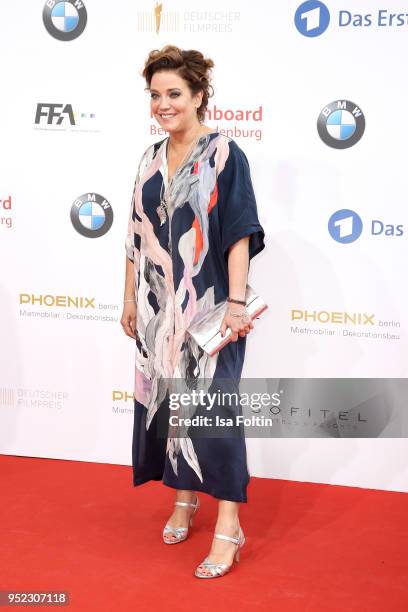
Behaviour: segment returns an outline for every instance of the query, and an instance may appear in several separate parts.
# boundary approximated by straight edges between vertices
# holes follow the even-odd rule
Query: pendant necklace
[[[194,139],[192,146],[188,150],[186,154],[181,161],[168,184],[166,190],[164,187],[164,176],[162,183],[160,191],[160,205],[155,209],[158,215],[160,220],[160,227],[164,224],[166,220],[166,215],[168,215],[168,210],[167,203],[165,197],[165,192],[169,190],[176,176],[182,168],[184,163],[188,158],[195,147],[200,137]],[[167,147],[166,149],[166,173],[168,176]],[[169,140],[167,144],[169,144]]]

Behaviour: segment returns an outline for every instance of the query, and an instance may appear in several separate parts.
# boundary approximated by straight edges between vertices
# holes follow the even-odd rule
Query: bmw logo
[[[45,27],[50,35],[59,40],[64,41],[69,41],[74,39],[81,35],[86,26],[87,20],[87,12],[82,0],[66,0],[62,1],[56,0],[47,0],[43,10],[43,20]]]
[[[78,197],[72,205],[70,215],[72,223],[77,232],[86,237],[91,238],[101,237],[108,232],[113,222],[113,212],[111,206],[103,196],[95,193],[87,193]]]
[[[325,106],[320,113],[317,122],[317,128],[320,137],[325,144],[333,148],[340,149],[348,148],[356,144],[361,138],[365,129],[365,118],[360,108],[352,102],[347,100],[337,100]]]
[[[332,214],[328,223],[328,229],[331,236],[337,242],[345,244],[353,242],[359,238],[362,232],[363,224],[360,216],[355,211],[348,209],[341,209]]]
[[[328,9],[324,3],[318,0],[308,0],[300,5],[296,11],[294,19],[295,25],[298,31],[303,35],[309,37],[315,37],[320,35],[328,28],[330,20],[330,14]]]

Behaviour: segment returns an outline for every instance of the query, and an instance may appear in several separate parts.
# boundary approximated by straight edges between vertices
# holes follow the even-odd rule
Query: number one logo
[[[358,239],[362,233],[363,225],[361,218],[355,211],[348,209],[341,209],[332,214],[328,223],[328,229],[331,236],[337,242],[345,244],[351,243]]]
[[[351,236],[353,232],[353,218],[351,215],[350,217],[346,217],[342,219],[335,221],[334,226],[339,228],[339,238],[344,238],[348,236]]]
[[[297,30],[303,35],[309,37],[315,37],[321,35],[328,27],[330,20],[330,14],[328,9],[324,3],[317,0],[308,0],[304,2],[297,8],[294,19]]]
[[[320,23],[320,19],[321,11],[320,7],[316,7],[316,8],[308,11],[301,14],[302,21],[306,21],[306,27],[305,29],[307,33],[319,27]]]

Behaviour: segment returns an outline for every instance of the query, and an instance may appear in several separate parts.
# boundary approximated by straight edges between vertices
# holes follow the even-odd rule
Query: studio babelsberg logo
[[[95,238],[102,236],[108,232],[113,222],[113,212],[110,203],[102,196],[96,193],[88,193],[80,196],[75,200],[71,207],[70,217],[73,225],[77,232],[86,237]]]
[[[45,27],[50,35],[59,40],[64,41],[69,41],[74,39],[81,35],[86,26],[87,20],[87,12],[84,3],[80,0],[66,0],[62,1],[56,0],[47,0],[43,10],[43,20]]]
[[[317,122],[317,128],[320,137],[325,144],[333,148],[340,149],[348,148],[356,144],[361,138],[365,129],[365,118],[360,108],[354,103],[348,100],[337,100],[325,106],[320,113]]]
[[[328,9],[324,3],[317,0],[308,0],[300,5],[296,11],[294,19],[297,30],[303,35],[309,37],[315,37],[320,35],[328,28],[330,21],[330,14]]]
[[[356,212],[350,209],[341,209],[332,214],[328,223],[328,229],[331,236],[337,242],[345,244],[351,243],[358,239],[362,233],[363,225],[361,218]]]

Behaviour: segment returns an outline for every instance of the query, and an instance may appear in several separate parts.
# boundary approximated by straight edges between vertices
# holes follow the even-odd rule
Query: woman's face
[[[187,82],[173,71],[163,70],[154,73],[151,81],[150,88],[151,101],[150,104],[152,113],[162,128],[169,132],[176,132],[183,131],[191,127],[196,123],[198,124],[197,108],[201,105],[202,95],[202,91],[193,96]]]

